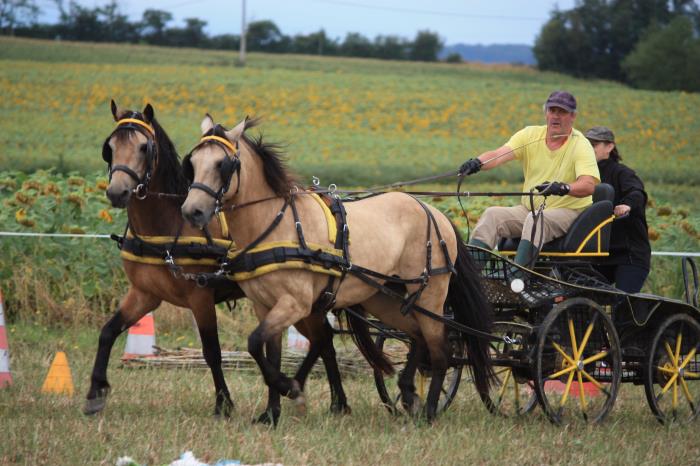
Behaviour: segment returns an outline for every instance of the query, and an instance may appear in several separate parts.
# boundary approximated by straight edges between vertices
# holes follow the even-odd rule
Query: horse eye
[[[141,144],[139,148],[140,151],[145,154],[147,151],[147,144]]]
[[[222,161],[218,161],[216,165],[216,169],[219,170],[220,170],[222,165]]]

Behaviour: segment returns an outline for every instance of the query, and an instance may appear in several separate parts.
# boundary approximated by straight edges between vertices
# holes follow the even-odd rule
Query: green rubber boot
[[[486,252],[470,248],[469,247],[469,252],[476,264],[479,269],[483,269],[486,263],[490,258],[490,254]],[[477,239],[470,239],[468,245],[476,246],[490,251],[491,247],[481,241]]]

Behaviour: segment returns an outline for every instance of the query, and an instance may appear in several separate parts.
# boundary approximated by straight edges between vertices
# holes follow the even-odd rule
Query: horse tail
[[[384,352],[378,349],[371,337],[369,329],[369,324],[360,317],[365,315],[364,309],[360,306],[352,306],[353,312],[345,312],[345,314],[350,332],[355,343],[362,354],[373,369],[380,371],[387,375],[392,375],[394,372],[394,368]]]
[[[456,273],[451,275],[448,293],[448,302],[453,312],[455,321],[473,329],[484,332],[490,332],[493,321],[493,310],[481,287],[480,274],[456,226],[452,224],[457,240],[458,250],[457,259],[455,265]],[[466,344],[471,374],[478,392],[482,394],[487,394],[490,387],[494,381],[495,377],[489,353],[490,349],[490,341],[484,338],[468,334],[462,334]]]

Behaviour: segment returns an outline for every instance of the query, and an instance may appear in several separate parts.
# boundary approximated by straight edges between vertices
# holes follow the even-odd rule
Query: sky
[[[472,44],[533,44],[541,28],[555,7],[564,10],[572,8],[576,0],[442,0],[436,1],[396,0],[245,0],[247,21],[272,20],[285,35],[307,34],[323,28],[330,37],[342,40],[348,32],[358,32],[371,39],[379,35],[395,35],[409,39],[414,38],[419,29],[437,32],[447,45],[459,43]],[[140,0],[118,0],[121,10],[133,21],[140,19],[145,8],[165,10],[173,14],[174,20],[169,26],[182,26],[184,18],[195,17],[208,22],[205,31],[210,35],[229,33],[240,34],[243,0],[151,0],[147,2]],[[58,16],[54,0],[36,0],[42,10],[40,22],[55,22]],[[76,0],[78,4],[91,8],[106,4],[108,0]]]

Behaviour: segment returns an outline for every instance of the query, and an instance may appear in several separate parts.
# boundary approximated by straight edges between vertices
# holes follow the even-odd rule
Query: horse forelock
[[[282,145],[275,143],[269,143],[264,141],[262,133],[256,137],[252,137],[244,133],[248,129],[258,126],[260,121],[259,117],[245,120],[243,132],[241,138],[263,162],[263,170],[266,182],[277,196],[288,198],[293,188],[298,185],[295,176],[288,170],[286,158],[284,154]],[[219,124],[217,124],[201,136],[215,136],[226,138],[226,133],[227,129]]]

